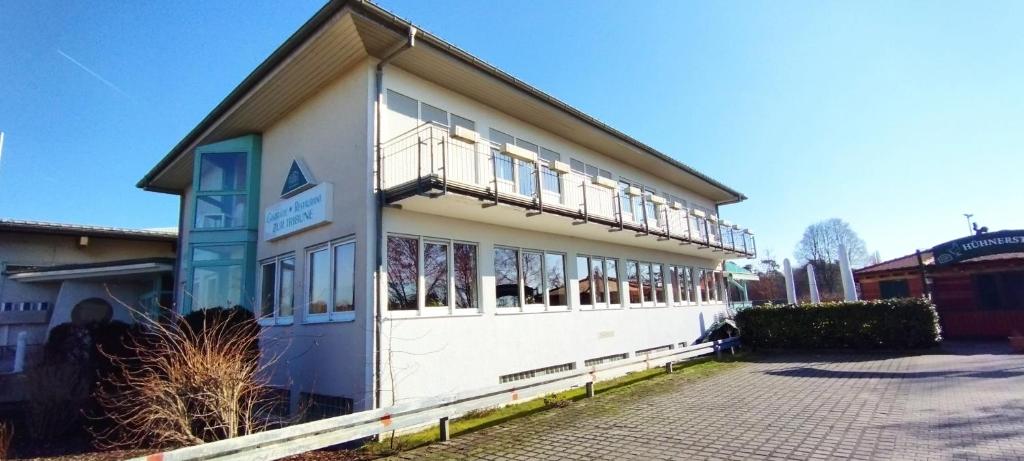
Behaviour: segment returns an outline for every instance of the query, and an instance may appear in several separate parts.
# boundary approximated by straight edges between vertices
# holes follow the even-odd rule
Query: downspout
[[[376,65],[375,74],[376,106],[375,122],[376,176],[376,192],[377,198],[376,217],[376,226],[377,232],[375,245],[376,259],[376,265],[375,288],[378,292],[376,299],[375,319],[373,323],[375,342],[374,397],[374,408],[381,408],[381,367],[382,363],[381,332],[380,323],[383,318],[383,310],[386,303],[385,292],[381,287],[380,282],[383,278],[383,241],[384,237],[383,224],[383,212],[385,201],[382,186],[382,134],[383,80],[384,66],[401,53],[415,45],[415,36],[419,30],[410,25],[407,40],[393,46]]]

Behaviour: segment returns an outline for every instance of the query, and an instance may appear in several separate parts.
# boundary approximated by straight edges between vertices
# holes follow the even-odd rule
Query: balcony
[[[574,225],[601,225],[611,232],[633,233],[636,237],[648,237],[657,242],[673,242],[699,250],[724,253],[729,257],[753,258],[756,254],[756,242],[751,232],[698,210],[687,209],[680,204],[604,177],[592,177],[570,169],[566,163],[541,159],[536,152],[507,144],[499,144],[483,138],[471,130],[457,128],[452,132],[446,127],[431,123],[426,123],[384,143],[381,150],[381,187],[387,204],[401,208],[412,198],[434,199],[451,194],[474,198],[485,208],[507,206],[525,209],[527,216],[554,216],[571,219]],[[441,212],[445,207],[435,207],[434,211]]]

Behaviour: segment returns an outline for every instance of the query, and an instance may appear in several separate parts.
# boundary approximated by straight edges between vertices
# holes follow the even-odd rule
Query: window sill
[[[582,312],[590,312],[613,311],[619,311],[624,310],[623,306],[616,304],[617,305],[612,305],[605,307],[593,307],[589,306],[585,307],[581,307],[579,310]]]
[[[536,314],[542,314],[565,313],[572,312],[571,308],[562,306],[564,307],[557,307],[546,310],[521,310],[521,308],[510,307],[500,308],[494,312],[496,316],[527,315]]]
[[[336,323],[342,323],[353,322],[355,319],[355,314],[354,310],[349,312],[345,312],[329,314],[321,314],[307,315],[304,319],[303,324],[309,324]]]
[[[290,326],[294,324],[294,317],[287,317],[285,318],[263,318],[258,321],[259,325],[264,327],[283,326]]]

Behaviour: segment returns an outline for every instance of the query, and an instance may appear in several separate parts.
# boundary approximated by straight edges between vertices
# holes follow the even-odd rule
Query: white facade
[[[244,279],[219,285],[224,299],[246,305],[262,315],[264,352],[276,358],[274,383],[289,390],[293,405],[310,393],[322,405],[360,410],[410,399],[473,389],[691,343],[725,312],[725,290],[720,270],[724,259],[754,253],[750,235],[717,220],[718,205],[741,200],[745,197],[610,130],[553,104],[533,109],[512,97],[531,89],[516,89],[482,69],[454,59],[430,37],[403,51],[394,20],[370,3],[329,6],[310,22],[317,24],[267,61],[280,62],[216,117],[199,128],[140,183],[143,187],[182,195],[182,248],[177,297],[197,309],[204,286],[193,283],[200,268],[219,267]],[[291,198],[286,189],[298,162],[312,184],[329,185],[331,210],[297,232],[268,232],[263,219],[269,209],[274,220],[286,219]],[[258,220],[222,230],[199,227],[205,215],[212,206],[217,217],[257,209]],[[252,254],[229,264],[197,258],[200,250],[234,245]],[[503,101],[490,100],[433,72],[491,88],[486,94],[511,95]],[[599,263],[601,278],[577,262]],[[684,271],[695,275],[681,286],[674,274]],[[224,154],[248,151],[247,171],[241,159]],[[312,73],[329,62],[339,69]],[[288,80],[306,71],[307,80]],[[551,122],[574,116],[574,122]]]

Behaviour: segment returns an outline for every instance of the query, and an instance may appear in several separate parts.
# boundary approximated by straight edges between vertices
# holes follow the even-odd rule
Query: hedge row
[[[738,312],[736,318],[744,343],[756,348],[809,349],[904,349],[934,346],[941,340],[938,318],[934,305],[922,297],[884,300],[755,307]]]

